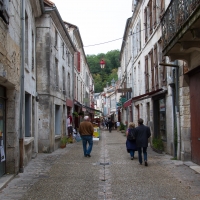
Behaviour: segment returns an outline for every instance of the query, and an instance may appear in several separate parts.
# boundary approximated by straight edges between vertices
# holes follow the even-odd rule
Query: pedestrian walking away
[[[91,157],[91,155],[90,155],[92,150],[93,144],[93,135],[94,129],[92,123],[91,124],[89,116],[85,116],[84,119],[84,121],[80,123],[79,130],[80,136],[81,134],[83,148],[84,156],[87,157]]]
[[[126,143],[127,152],[130,153],[131,159],[132,161],[134,158],[135,151],[137,151],[137,149],[135,137],[136,132],[135,125],[133,122],[130,122],[127,130],[126,133],[127,138]]]
[[[135,133],[136,144],[138,151],[138,155],[139,163],[142,164],[142,152],[143,150],[143,155],[145,166],[148,166],[147,159],[147,151],[148,143],[148,139],[151,135],[150,128],[144,125],[143,123],[143,119],[141,118],[139,119],[138,120],[138,127],[136,127],[136,135]]]
[[[108,122],[109,132],[111,133],[113,125],[113,124],[112,120],[109,120]]]

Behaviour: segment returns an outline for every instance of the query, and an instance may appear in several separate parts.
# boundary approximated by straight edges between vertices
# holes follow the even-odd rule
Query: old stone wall
[[[9,14],[9,24],[5,24],[1,17],[0,20],[0,84],[6,88],[6,95],[7,99],[6,104],[6,131],[5,135],[6,137],[6,142],[5,146],[6,150],[6,173],[17,173],[19,164],[19,143],[18,139],[19,123],[19,100],[20,68],[20,15],[19,17],[20,10],[20,6],[18,1],[11,1],[8,8]]]

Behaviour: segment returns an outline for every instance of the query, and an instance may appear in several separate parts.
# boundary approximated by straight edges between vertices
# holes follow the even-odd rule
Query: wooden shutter
[[[144,11],[144,19],[145,33],[145,41],[146,43],[148,38],[147,25],[147,8],[145,8]]]
[[[165,9],[165,0],[161,0],[161,3],[160,6],[161,4],[160,8],[161,12],[160,15],[161,18],[164,13]]]
[[[80,52],[77,52],[77,69],[79,73],[81,69],[81,65],[80,58],[81,60]]]
[[[149,55],[145,56],[145,85],[146,93],[150,92],[149,91],[149,78],[148,65],[148,56]]]
[[[153,50],[151,50],[149,54],[150,54],[151,64],[151,82],[152,88],[151,86],[153,92],[155,88],[154,85],[154,68],[153,55]]]
[[[157,25],[157,7],[156,0],[154,0],[153,5],[153,17],[154,29]]]
[[[154,45],[154,61],[155,75],[155,86],[157,90],[159,88],[158,77],[158,60],[157,49],[157,45],[158,44]]]
[[[162,66],[163,70],[162,71],[162,86],[165,86],[166,84],[166,66]],[[166,58],[164,57],[163,56],[162,63],[165,63],[166,62]]]
[[[153,18],[152,13],[152,0],[150,0],[148,5],[149,9],[149,22],[150,34],[152,34],[153,30],[153,26],[152,23],[153,25],[152,20],[152,16]]]

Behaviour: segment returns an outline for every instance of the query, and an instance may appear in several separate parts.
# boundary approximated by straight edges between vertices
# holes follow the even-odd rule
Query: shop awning
[[[132,98],[133,103],[134,102],[149,98],[151,98],[151,97],[161,93],[166,92],[166,90],[160,89],[154,91],[147,93],[146,93],[142,95],[137,96]]]
[[[130,106],[132,102],[132,99],[130,99],[124,103],[123,106],[124,108]]]
[[[74,99],[74,104],[83,108],[86,108],[88,112],[94,113],[94,111],[97,112],[102,113],[102,111],[98,110],[95,109],[88,106],[84,105],[79,102],[75,100]]]

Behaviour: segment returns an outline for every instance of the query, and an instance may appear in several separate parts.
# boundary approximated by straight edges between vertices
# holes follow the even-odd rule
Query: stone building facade
[[[73,67],[75,48],[66,28],[63,22],[57,9],[54,4],[48,1],[45,1],[44,6],[44,15],[37,19],[36,24],[36,55],[37,59],[36,63],[37,71],[37,91],[39,100],[38,105],[38,144],[39,152],[50,152],[54,151],[59,148],[60,140],[61,136],[66,134],[66,118],[67,114],[66,99],[73,99]]]
[[[174,142],[177,117],[175,111],[175,92],[173,88],[174,78],[174,70],[175,69],[160,65],[164,62],[170,62],[168,58],[163,56],[162,51],[162,31],[160,23],[160,17],[164,12],[169,1],[144,0],[142,1],[133,1],[133,14],[131,18],[127,19],[120,56],[122,74],[121,81],[121,88],[129,92],[125,92],[126,97],[126,101],[121,108],[122,118],[122,123],[134,121],[137,126],[137,122],[138,118],[143,118],[146,125],[150,126],[152,134],[152,139],[161,139],[164,145],[164,150],[168,153],[175,156],[176,154],[176,146]]]
[[[191,160],[196,163],[200,165],[200,131],[199,133],[200,127],[199,122],[200,112],[200,108],[199,104],[200,98],[200,92],[199,85],[200,87],[199,48],[200,37],[199,35],[200,25],[199,27],[200,17],[200,5],[199,1],[188,1],[184,0],[180,2],[180,1],[171,0],[163,15],[161,19],[163,48],[162,49],[164,55],[169,57],[170,61],[174,61],[176,66],[177,72],[177,78],[178,94],[179,100],[177,106],[177,115],[179,118],[179,132],[178,136],[179,152],[178,157],[184,160]]]

